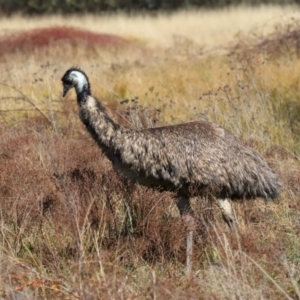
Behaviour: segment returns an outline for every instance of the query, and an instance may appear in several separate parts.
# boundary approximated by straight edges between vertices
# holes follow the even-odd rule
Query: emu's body
[[[279,193],[279,186],[277,178],[260,154],[245,145],[230,132],[215,124],[204,121],[198,121],[163,127],[143,129],[129,129],[115,123],[108,115],[100,102],[91,96],[89,81],[84,72],[76,68],[70,68],[62,78],[64,86],[64,96],[70,88],[75,87],[77,94],[77,99],[80,111],[80,117],[85,126],[104,153],[112,163],[117,172],[132,181],[138,182],[143,185],[157,187],[164,189],[176,191],[179,199],[177,204],[181,214],[191,212],[189,198],[193,196],[201,196],[205,193],[212,196],[220,207],[227,222],[231,224],[234,220],[230,204],[227,199],[247,199],[257,197],[262,197],[266,199],[275,199]]]

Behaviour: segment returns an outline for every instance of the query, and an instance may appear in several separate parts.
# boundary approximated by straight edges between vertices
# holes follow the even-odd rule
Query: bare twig
[[[4,83],[0,83],[1,86],[4,86],[10,88],[15,91],[19,93],[23,98],[23,100],[24,100],[34,107],[48,122],[52,125],[53,125],[52,121],[44,114],[30,98],[20,90],[17,88],[8,84]]]

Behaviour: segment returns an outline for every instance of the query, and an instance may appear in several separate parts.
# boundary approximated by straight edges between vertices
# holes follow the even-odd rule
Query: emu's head
[[[87,76],[83,71],[78,68],[73,67],[66,71],[66,72],[61,79],[63,84],[63,98],[71,88],[75,87],[77,94],[79,94],[83,92],[83,91],[87,92],[88,95],[90,95],[90,87],[89,82]]]

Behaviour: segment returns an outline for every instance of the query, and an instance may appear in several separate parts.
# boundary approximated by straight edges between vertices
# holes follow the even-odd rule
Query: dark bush
[[[78,13],[85,13],[89,12],[96,13],[108,11],[118,11],[133,12],[142,11],[165,10],[172,10],[180,8],[203,7],[221,7],[231,5],[237,5],[242,4],[247,5],[276,4],[280,4],[284,5],[289,4],[300,3],[300,0],[88,0],[84,1],[78,0],[56,0],[52,1],[48,0],[0,0],[0,11],[5,14],[11,14],[17,12],[21,12],[25,14],[46,14],[59,13],[63,14]]]

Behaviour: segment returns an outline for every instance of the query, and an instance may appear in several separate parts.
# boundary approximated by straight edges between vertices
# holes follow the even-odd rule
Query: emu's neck
[[[114,151],[114,142],[116,138],[120,126],[113,121],[108,115],[101,103],[91,96],[88,95],[83,92],[79,95],[86,96],[84,100],[78,101],[80,109],[80,117],[82,121],[85,125],[87,129],[94,139],[102,149],[108,156],[109,152]]]
[[[79,104],[79,106],[81,102],[85,102],[90,94],[91,96],[89,85],[87,81],[86,83],[85,83],[81,85],[76,85],[75,87],[77,96],[77,100]]]
[[[87,78],[84,74],[79,73],[77,77],[78,77],[78,82],[76,86],[77,99],[80,110],[80,117],[87,129],[94,139],[106,154],[109,154],[109,152],[113,151],[114,141],[116,137],[116,133],[120,126],[113,121],[108,115],[101,103],[93,97],[91,95],[89,82]]]
[[[88,79],[85,75],[80,72],[77,72],[77,83],[75,86],[77,97],[78,104],[85,102],[90,94],[91,96],[90,85]]]

